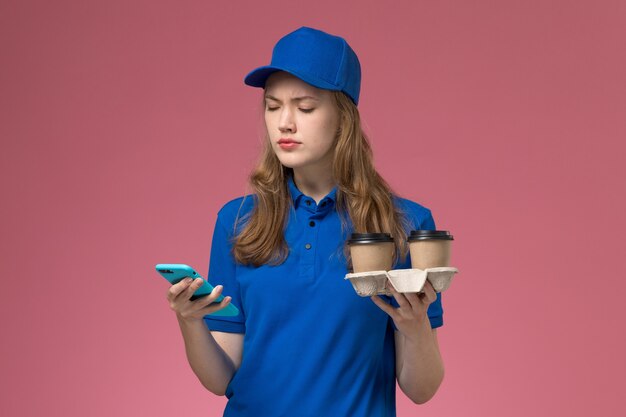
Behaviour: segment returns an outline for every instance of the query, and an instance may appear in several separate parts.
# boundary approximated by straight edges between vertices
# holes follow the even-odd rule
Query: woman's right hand
[[[173,285],[168,289],[167,296],[170,307],[176,314],[179,320],[190,321],[195,321],[202,320],[205,315],[213,313],[226,307],[229,303],[232,297],[225,297],[220,303],[216,304],[214,302],[219,296],[223,289],[222,285],[216,286],[210,294],[192,301],[190,298],[197,289],[203,284],[203,278],[198,278],[194,280],[188,277]]]

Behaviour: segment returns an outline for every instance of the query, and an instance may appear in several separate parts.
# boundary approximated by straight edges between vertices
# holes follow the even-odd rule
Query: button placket
[[[302,253],[301,257],[302,261],[301,276],[306,279],[313,281],[315,276],[315,263],[318,228],[317,225],[318,220],[313,216],[309,216],[303,225],[304,232],[303,235],[304,237]]]

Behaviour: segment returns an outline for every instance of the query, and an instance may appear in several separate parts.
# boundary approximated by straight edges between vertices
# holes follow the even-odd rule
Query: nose
[[[292,111],[285,107],[281,111],[279,122],[279,130],[282,132],[292,132],[292,133],[296,131],[296,126],[293,115]]]

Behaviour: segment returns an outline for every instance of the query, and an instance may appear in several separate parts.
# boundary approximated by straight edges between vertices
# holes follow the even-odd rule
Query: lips
[[[282,138],[278,141],[278,144],[282,144],[301,143],[301,142],[296,141],[292,139]]]
[[[292,139],[286,138],[281,138],[277,143],[280,148],[286,151],[290,151],[298,148],[301,143]]]

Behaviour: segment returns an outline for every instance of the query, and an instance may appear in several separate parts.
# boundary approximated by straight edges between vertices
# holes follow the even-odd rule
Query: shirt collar
[[[288,174],[288,179],[287,179],[289,191],[292,198],[293,203],[294,207],[298,207],[300,201],[304,198],[309,198],[300,191],[296,186],[293,178],[293,174]],[[327,199],[333,202],[336,202],[336,198],[337,186],[335,186],[328,194],[328,195],[321,200],[319,204],[325,203]]]
[[[297,188],[293,179],[293,175],[289,174],[288,177],[288,183],[289,191],[293,201],[294,206],[297,208],[299,200],[305,195]]]

